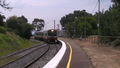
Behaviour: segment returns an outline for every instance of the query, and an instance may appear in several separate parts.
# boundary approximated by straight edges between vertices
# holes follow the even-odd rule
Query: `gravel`
[[[41,48],[36,51],[31,53],[26,56],[25,56],[24,55],[28,53],[33,50],[36,50],[36,48],[31,48],[29,51],[29,49],[20,53],[13,56],[13,57],[18,56],[23,56],[25,57],[22,57],[24,58],[19,59],[16,61],[10,63],[5,66],[1,67],[2,68],[24,68],[24,66],[25,66],[31,62],[32,61],[36,59],[43,53],[44,53],[44,50],[45,52],[48,48],[49,47],[45,47]],[[47,53],[44,55],[39,59],[37,60],[39,61],[37,61],[33,64],[28,67],[29,68],[41,68],[51,60],[57,53],[61,47],[61,45],[59,44],[48,44],[50,47]],[[2,57],[3,59],[5,57],[13,54],[18,52],[20,51],[15,51],[17,52],[13,52],[9,54]],[[40,42],[38,40],[30,39],[35,42]],[[44,45],[40,45],[39,47],[43,46]]]
[[[30,62],[36,59],[42,55],[42,52],[43,54],[45,50],[46,51],[48,49],[48,45],[47,47],[43,47],[27,55],[22,58],[15,61],[0,68],[22,68],[28,64],[28,62]]]
[[[58,51],[61,47],[61,45],[59,44],[54,45],[56,44],[50,44],[50,47],[48,52],[37,61],[35,63],[28,67],[29,68],[41,68],[46,64],[56,55]],[[56,45],[57,47],[58,50],[56,50]]]

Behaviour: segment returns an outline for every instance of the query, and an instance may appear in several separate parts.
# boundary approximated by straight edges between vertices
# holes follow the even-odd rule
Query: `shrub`
[[[6,32],[6,28],[0,26],[0,33],[5,34]]]
[[[28,39],[31,39],[29,38],[33,35],[31,34],[32,26],[30,24],[26,23],[24,23],[23,25],[22,23],[22,28],[21,37]]]
[[[13,31],[12,28],[8,28],[6,29],[8,32],[12,32]]]
[[[119,46],[120,46],[120,39],[116,39],[114,42],[114,47]]]

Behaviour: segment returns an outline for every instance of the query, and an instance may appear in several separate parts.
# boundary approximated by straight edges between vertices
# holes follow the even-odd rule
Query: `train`
[[[57,43],[58,42],[57,31],[58,30],[52,29],[48,29],[50,30],[45,30],[37,31],[34,33],[34,37],[35,39],[39,39],[44,41],[48,43]]]

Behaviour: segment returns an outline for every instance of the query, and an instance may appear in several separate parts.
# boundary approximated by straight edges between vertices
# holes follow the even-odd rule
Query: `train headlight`
[[[50,30],[53,32],[55,30]]]

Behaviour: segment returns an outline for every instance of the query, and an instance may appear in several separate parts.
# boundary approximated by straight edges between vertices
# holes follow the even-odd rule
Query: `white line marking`
[[[62,43],[62,46],[58,53],[54,56],[56,57],[54,57],[42,68],[56,68],[59,63],[60,62],[62,58],[65,53],[66,49],[66,45],[62,40],[58,40]]]

